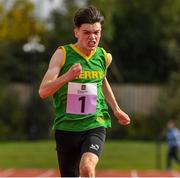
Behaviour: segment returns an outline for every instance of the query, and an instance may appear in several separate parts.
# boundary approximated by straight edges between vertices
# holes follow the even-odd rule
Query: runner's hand
[[[66,79],[68,82],[73,80],[78,76],[79,76],[82,71],[82,67],[81,66],[78,62],[77,64],[75,64],[72,66],[71,67],[65,75]]]
[[[114,114],[118,121],[118,123],[122,125],[126,125],[130,124],[130,119],[128,115],[124,112],[121,110],[119,109],[115,111]]]

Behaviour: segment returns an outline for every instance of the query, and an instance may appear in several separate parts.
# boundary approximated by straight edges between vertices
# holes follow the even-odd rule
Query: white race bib
[[[76,83],[70,82],[68,83],[67,102],[66,111],[67,113],[76,114],[83,114],[81,115],[91,114],[96,112],[97,94],[97,84],[95,83]]]

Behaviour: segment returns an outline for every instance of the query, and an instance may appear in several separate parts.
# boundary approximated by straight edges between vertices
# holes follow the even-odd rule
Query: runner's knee
[[[86,165],[81,165],[80,168],[80,173],[81,177],[95,177],[93,176],[95,171],[93,166],[91,165],[90,165],[84,164]]]
[[[98,157],[95,154],[91,153],[84,153],[81,159],[80,166],[80,173],[81,177],[95,177],[95,168],[98,161]]]

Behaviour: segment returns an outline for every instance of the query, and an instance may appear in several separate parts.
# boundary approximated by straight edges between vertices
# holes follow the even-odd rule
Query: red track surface
[[[172,171],[138,171],[134,170],[130,171],[122,171],[106,170],[104,171],[100,170],[102,171],[97,171],[96,176],[97,177],[132,177],[136,178],[141,177],[180,177],[180,172]],[[59,174],[58,170],[52,169],[45,170],[39,169],[6,169],[4,170],[0,169],[0,177],[58,177],[59,175]]]

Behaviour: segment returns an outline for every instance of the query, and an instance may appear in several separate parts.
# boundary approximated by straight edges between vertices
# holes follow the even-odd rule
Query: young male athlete
[[[120,109],[116,101],[110,86],[106,78],[106,71],[112,60],[111,54],[106,52],[103,48],[98,47],[101,35],[101,29],[104,19],[98,10],[92,6],[81,8],[75,13],[74,20],[75,27],[74,30],[74,34],[77,40],[76,44],[69,44],[61,46],[57,49],[50,60],[49,67],[43,79],[39,89],[40,98],[46,98],[53,95],[54,106],[56,112],[56,116],[53,127],[55,131],[56,147],[60,171],[62,177],[95,177],[95,168],[104,145],[106,132],[106,128],[110,127],[111,125],[110,117],[108,113],[108,108],[105,102],[105,99],[113,111],[119,123],[123,125],[126,125],[130,123],[130,117]]]

